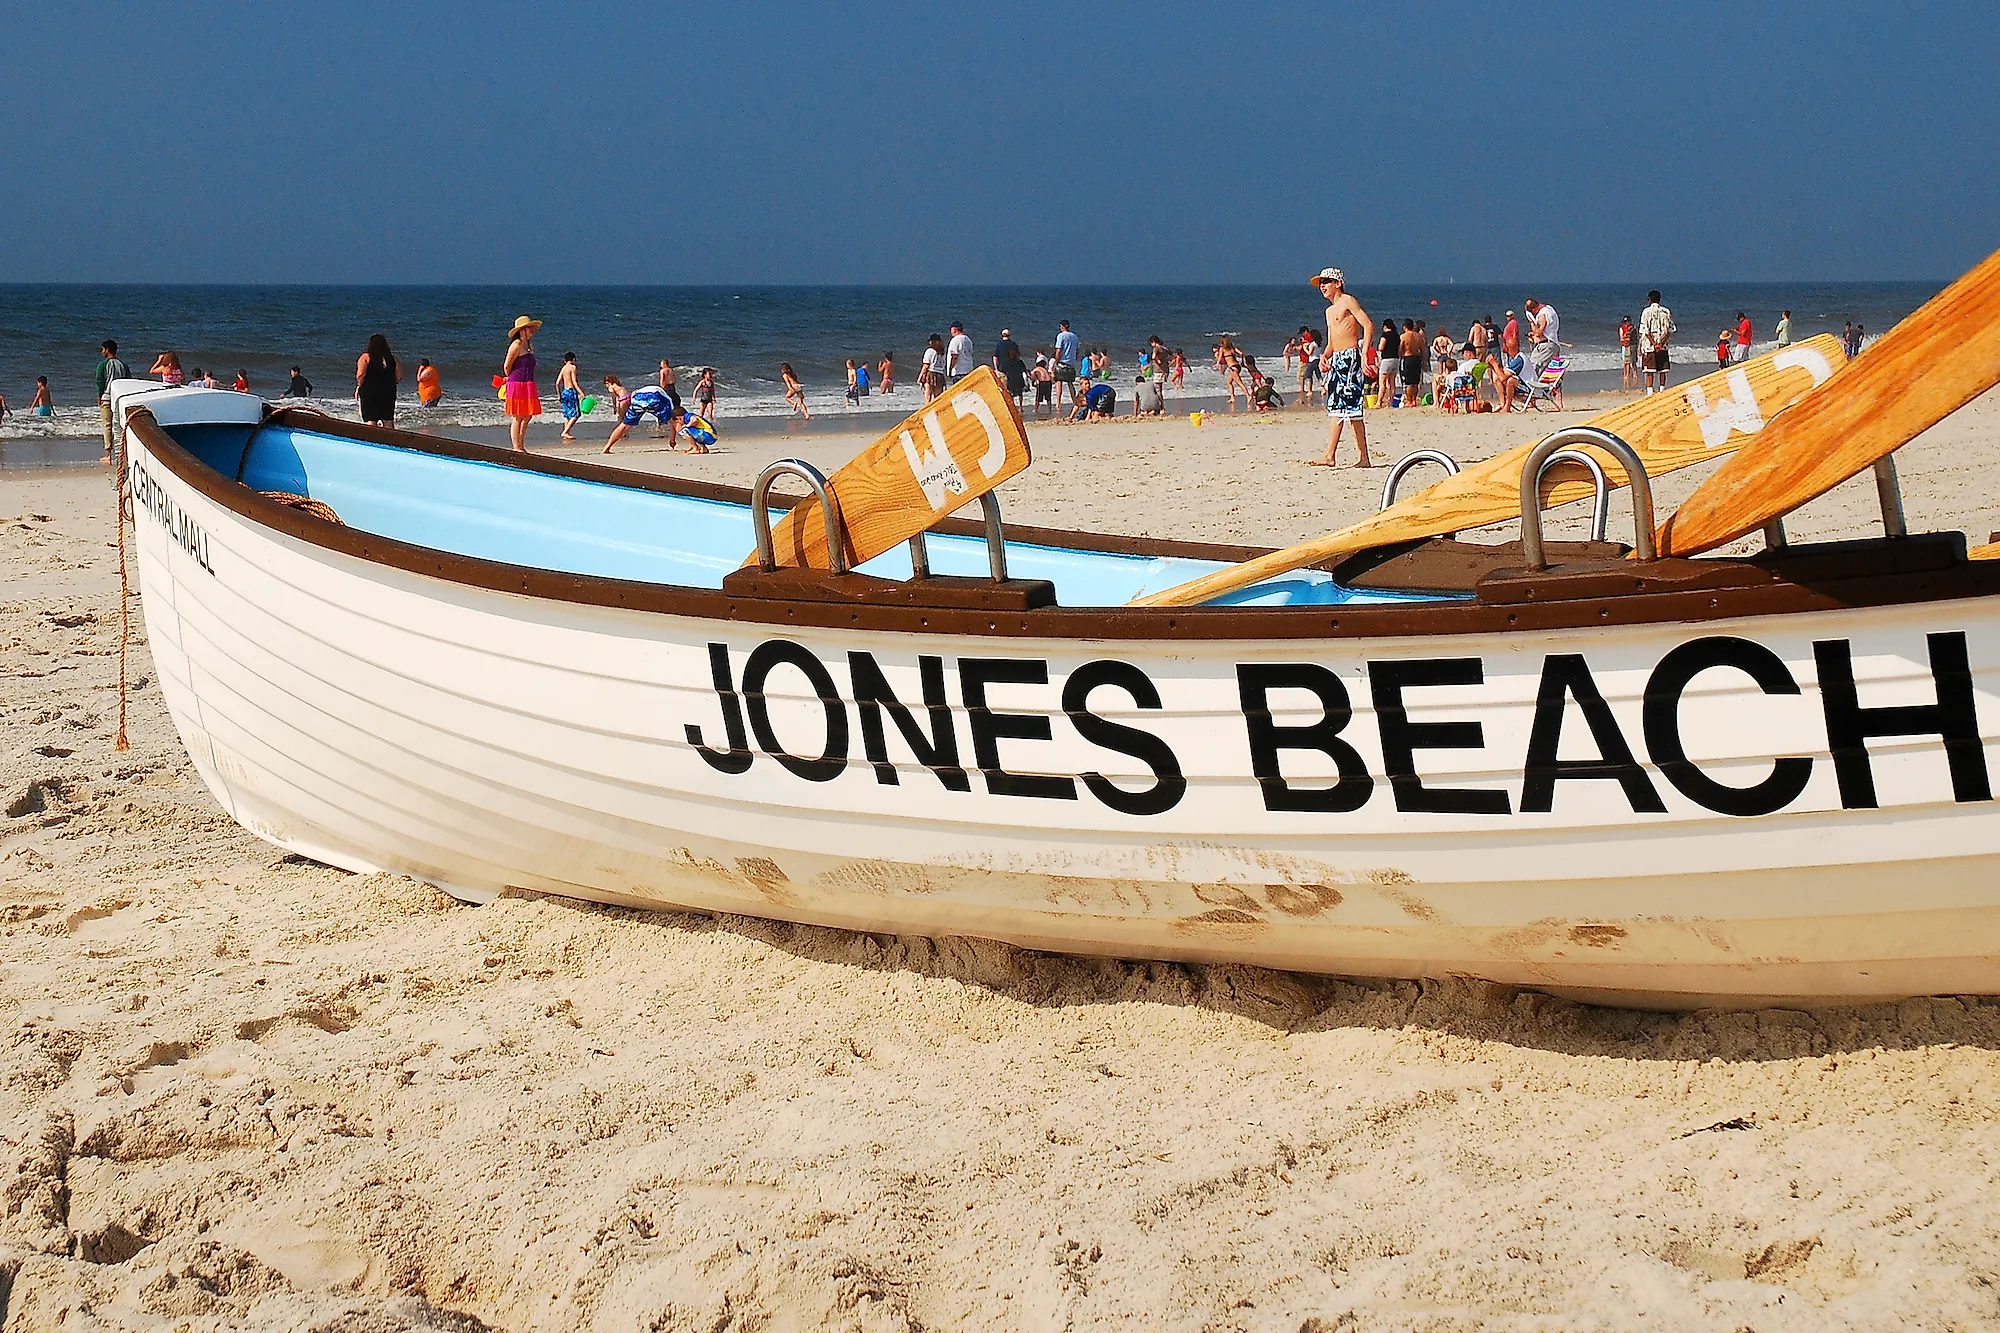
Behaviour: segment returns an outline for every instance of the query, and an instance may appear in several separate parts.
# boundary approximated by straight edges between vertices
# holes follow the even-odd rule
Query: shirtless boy
[[[574,442],[574,428],[582,414],[581,401],[582,395],[577,372],[576,353],[566,351],[557,379],[561,412],[564,422],[561,440],[566,443]]]
[[[1352,420],[1361,469],[1370,467],[1363,416],[1365,385],[1362,349],[1373,339],[1375,324],[1356,299],[1344,291],[1344,274],[1339,268],[1327,268],[1311,280],[1328,303],[1326,344],[1318,363],[1325,376],[1324,401],[1331,421],[1329,441],[1325,456],[1309,461],[1318,466],[1336,467],[1337,450],[1345,424]]]

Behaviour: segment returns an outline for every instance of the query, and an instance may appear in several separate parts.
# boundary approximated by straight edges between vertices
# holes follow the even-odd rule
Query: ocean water
[[[717,369],[719,424],[787,416],[778,365],[789,362],[804,383],[816,418],[858,414],[844,400],[848,356],[874,365],[893,351],[900,390],[867,400],[869,413],[907,413],[921,400],[914,383],[926,337],[962,320],[983,363],[1005,327],[1028,354],[1053,343],[1058,320],[1068,318],[1085,345],[1109,350],[1115,383],[1130,376],[1147,337],[1156,334],[1188,355],[1188,401],[1220,395],[1208,349],[1226,332],[1290,392],[1281,349],[1301,324],[1324,328],[1324,301],[1303,281],[1282,286],[1176,287],[477,287],[0,285],[0,391],[17,412],[27,407],[37,374],[48,376],[57,411],[51,418],[10,417],[0,427],[0,439],[87,437],[99,431],[92,381],[100,341],[114,337],[135,373],[143,374],[160,350],[173,349],[186,369],[205,368],[226,385],[245,369],[254,392],[282,393],[290,364],[300,364],[327,410],[353,416],[353,366],[370,333],[384,332],[405,368],[399,422],[420,426],[489,425],[504,421],[491,381],[506,353],[506,328],[523,312],[545,320],[536,344],[546,408],[554,413],[553,379],[564,351],[576,351],[586,393],[613,371],[629,386],[654,381],[661,356],[672,358],[686,398],[702,365]],[[1374,318],[1421,319],[1463,341],[1470,319],[1491,314],[1500,323],[1531,294],[1557,306],[1576,388],[1617,387],[1619,375],[1618,321],[1641,311],[1645,290],[1635,285],[1480,286],[1447,282],[1426,286],[1359,287],[1354,292]],[[1860,320],[1872,340],[1935,293],[1939,283],[1689,284],[1664,291],[1677,320],[1676,362],[1690,369],[1713,367],[1715,336],[1742,310],[1752,315],[1761,351],[1782,308],[1791,309],[1797,339]],[[413,389],[417,360],[426,356],[439,368],[446,397],[438,408],[418,409]]]

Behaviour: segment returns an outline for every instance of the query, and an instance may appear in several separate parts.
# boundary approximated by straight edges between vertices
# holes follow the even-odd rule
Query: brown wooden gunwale
[[[558,572],[444,552],[326,522],[274,501],[210,468],[179,445],[143,406],[130,412],[128,427],[175,477],[230,512],[315,547],[443,581],[522,596],[713,621],[898,633],[1075,640],[1259,640],[1418,637],[1690,622],[1962,599],[2000,594],[2000,562],[1966,562],[1929,570],[1791,582],[1779,573],[1752,587],[1697,587],[1565,598],[1560,566],[1539,582],[1548,598],[1495,605],[1474,601],[1303,607],[1054,607],[1002,613],[961,608],[747,597],[714,590]],[[747,504],[747,490],[712,483],[637,474],[621,469],[341,421],[309,410],[280,409],[266,422],[465,460],[669,494]],[[1148,539],[1010,524],[1011,539],[1113,553],[1237,560],[1267,548]],[[943,530],[979,533],[971,522],[955,521]],[[1592,586],[1603,587],[1602,566],[1590,566]],[[1709,568],[1748,561],[1677,562]]]

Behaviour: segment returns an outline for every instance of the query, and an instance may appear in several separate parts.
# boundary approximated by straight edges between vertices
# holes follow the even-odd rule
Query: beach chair
[[[1567,368],[1565,358],[1558,356],[1551,359],[1537,377],[1523,380],[1519,410],[1562,410],[1561,383]]]
[[[1454,373],[1449,382],[1448,411],[1455,413],[1472,413],[1477,399],[1477,381],[1472,370],[1461,370]]]

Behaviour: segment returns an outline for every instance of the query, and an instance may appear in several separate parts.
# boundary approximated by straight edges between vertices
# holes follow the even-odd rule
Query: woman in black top
[[[363,423],[384,426],[393,426],[397,388],[401,378],[400,365],[392,353],[385,336],[378,332],[369,339],[366,349],[357,361],[356,374],[356,394]]]
[[[1399,374],[1401,345],[1396,320],[1391,316],[1382,322],[1378,343],[1378,406],[1385,409],[1392,406]]]

